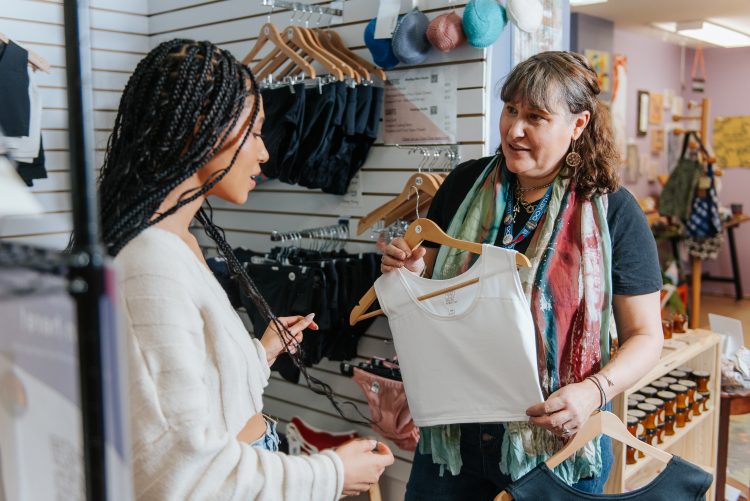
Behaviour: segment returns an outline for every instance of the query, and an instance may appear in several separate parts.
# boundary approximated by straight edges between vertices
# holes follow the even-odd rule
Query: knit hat
[[[508,17],[520,30],[530,33],[536,32],[542,24],[543,16],[543,6],[539,0],[508,0],[506,9]]]
[[[415,9],[405,15],[399,22],[394,32],[392,41],[393,51],[399,61],[405,64],[412,65],[421,63],[426,59],[431,47],[426,34],[429,21],[426,15],[417,9]]]
[[[427,29],[427,38],[434,47],[443,52],[447,53],[466,42],[466,37],[463,30],[461,17],[456,14],[454,10],[450,12],[436,17],[429,25]]]
[[[385,69],[391,69],[396,66],[399,62],[394,53],[392,47],[392,39],[375,39],[375,27],[377,19],[373,18],[367,25],[364,32],[364,42],[370,51],[373,58],[373,62],[378,66]]]
[[[496,0],[472,0],[466,5],[463,16],[463,29],[470,45],[476,48],[484,48],[490,46],[497,40],[501,33],[507,22],[505,8],[498,4]]]

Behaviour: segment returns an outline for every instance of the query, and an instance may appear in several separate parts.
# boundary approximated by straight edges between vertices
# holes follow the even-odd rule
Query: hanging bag
[[[683,222],[687,221],[691,208],[694,193],[702,170],[699,161],[686,156],[688,144],[693,133],[689,133],[685,135],[681,156],[677,164],[671,173],[662,191],[659,202],[659,211],[662,215],[676,218]]]
[[[713,170],[713,166],[710,162],[707,167],[706,175],[699,178],[698,188],[694,197],[690,214],[686,224],[686,229],[688,234],[693,237],[702,238],[708,238],[713,237],[720,233],[721,229],[721,221],[719,211],[718,199],[715,187],[715,178]]]
[[[692,91],[698,93],[698,92],[703,93],[705,88],[706,76],[705,64],[703,56],[702,48],[698,47],[695,50],[691,71],[691,85]],[[697,76],[698,67],[700,67],[700,76]]]

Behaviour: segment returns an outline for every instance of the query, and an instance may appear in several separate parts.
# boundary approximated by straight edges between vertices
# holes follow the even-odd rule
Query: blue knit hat
[[[427,29],[430,21],[425,14],[417,9],[415,9],[405,15],[399,22],[394,32],[392,41],[393,51],[399,61],[405,64],[412,65],[418,64],[424,61],[427,57],[432,47],[427,37]]]
[[[472,0],[466,5],[463,16],[463,28],[468,40],[469,44],[476,48],[484,48],[493,44],[498,38],[507,23],[505,8],[498,3],[497,0]]]
[[[393,51],[391,39],[376,39],[375,36],[376,17],[367,24],[364,33],[364,42],[372,54],[373,62],[380,67],[388,70],[398,65],[399,61],[396,57]]]

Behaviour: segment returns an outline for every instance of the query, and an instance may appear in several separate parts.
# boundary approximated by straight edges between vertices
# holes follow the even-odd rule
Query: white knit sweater
[[[236,437],[249,418],[263,410],[262,395],[270,374],[264,349],[258,340],[252,339],[214,276],[177,235],[155,227],[144,231],[124,247],[114,261],[119,267],[128,337],[130,408],[134,483],[137,500],[335,500],[342,496],[344,465],[334,452],[296,457],[257,449],[238,441]]]

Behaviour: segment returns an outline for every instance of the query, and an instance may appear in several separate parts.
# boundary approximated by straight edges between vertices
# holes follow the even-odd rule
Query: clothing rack
[[[262,5],[273,8],[286,9],[296,12],[300,12],[312,14],[318,14],[322,16],[343,17],[343,10],[329,7],[325,7],[318,5],[312,5],[299,2],[292,2],[284,0],[263,0]]]
[[[281,232],[273,231],[270,236],[272,241],[280,241],[284,242],[293,241],[298,241],[304,239],[329,240],[342,241],[347,240],[349,233],[349,228],[348,224],[340,223],[340,224],[308,229],[299,231],[285,232]]]
[[[439,164],[441,158],[444,158],[448,165],[445,166],[446,170],[451,170],[456,167],[461,158],[459,153],[457,144],[439,145],[404,145],[394,144],[397,149],[407,150],[409,155],[418,154],[422,156],[422,161],[418,167],[419,173],[424,169],[439,169],[443,167],[434,164]]]

